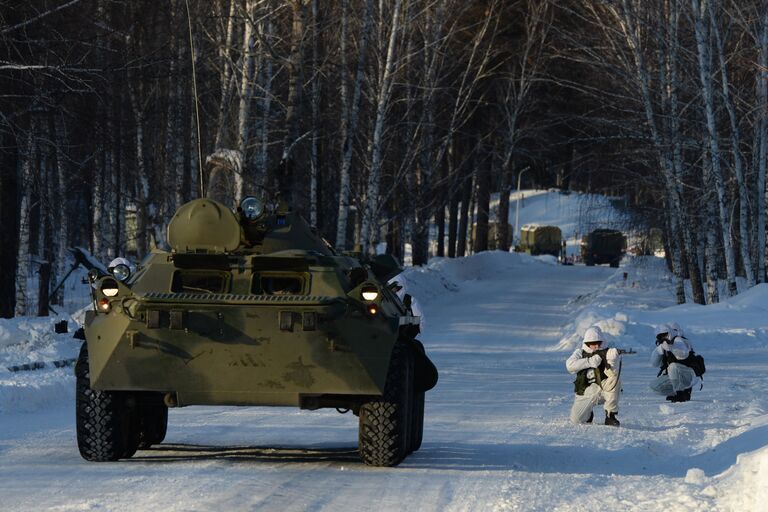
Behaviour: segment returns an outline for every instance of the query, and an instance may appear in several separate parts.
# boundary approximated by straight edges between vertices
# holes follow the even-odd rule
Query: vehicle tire
[[[138,441],[135,431],[132,427],[133,419],[128,403],[129,394],[120,392],[92,390],[90,386],[90,376],[87,344],[83,342],[76,366],[76,433],[79,452],[85,460],[98,462],[111,461],[131,457],[137,449]]]
[[[618,268],[619,266],[620,261],[618,260],[614,260],[610,262],[610,267],[614,268]]]
[[[423,435],[423,431],[425,403],[425,392],[414,390],[412,405],[410,441],[409,453],[418,451],[422,443]]]
[[[594,266],[595,264],[593,260],[585,260],[585,265],[588,266]]]
[[[163,403],[161,395],[152,393],[142,397],[143,400],[137,404],[137,415],[138,449],[146,449],[153,445],[161,443],[164,439],[167,431],[168,411],[168,407]]]
[[[394,345],[385,386],[384,394],[381,399],[365,403],[361,406],[359,414],[359,454],[366,465],[390,467],[395,466],[401,462],[409,452],[410,444],[411,402],[413,395],[413,354],[406,341],[398,341]]]

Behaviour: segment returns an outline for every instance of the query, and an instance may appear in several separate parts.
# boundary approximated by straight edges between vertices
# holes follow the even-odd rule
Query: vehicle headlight
[[[240,206],[243,216],[248,220],[252,221],[257,219],[263,215],[265,208],[264,202],[259,198],[252,196],[248,196],[241,201]]]
[[[131,275],[131,270],[129,266],[124,264],[119,264],[111,269],[113,276],[118,280],[122,282],[126,281]]]
[[[376,287],[371,285],[366,285],[361,290],[361,295],[364,301],[373,301],[377,299],[379,292]]]
[[[119,291],[118,283],[113,279],[103,279],[100,289],[103,295],[107,297],[113,297],[117,295]]]
[[[118,257],[113,260],[110,263],[107,268],[108,272],[114,276],[118,280],[122,282],[126,281],[131,275],[133,271],[133,266],[127,259],[122,257]]]

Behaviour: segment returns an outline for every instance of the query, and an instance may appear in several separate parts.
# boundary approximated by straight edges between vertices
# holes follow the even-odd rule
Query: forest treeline
[[[370,250],[381,242],[402,261],[406,242],[413,247],[413,264],[425,264],[432,255],[454,257],[495,247],[508,250],[512,241],[508,197],[524,171],[524,184],[626,196],[638,226],[661,228],[679,302],[684,302],[686,282],[696,303],[718,302],[720,282],[728,295],[737,294],[737,275],[747,288],[766,280],[765,172],[768,149],[768,6],[765,1],[705,0],[227,0],[216,1],[0,0],[0,236],[0,317],[37,313],[62,300],[60,289],[49,296],[72,262],[67,247],[84,246],[104,262],[123,254],[135,259],[164,242],[164,226],[180,204],[205,192],[233,205],[245,195],[264,192],[287,201],[340,250]],[[500,193],[495,224],[489,223],[491,193]],[[39,293],[30,294],[29,281],[36,272],[42,276]]]

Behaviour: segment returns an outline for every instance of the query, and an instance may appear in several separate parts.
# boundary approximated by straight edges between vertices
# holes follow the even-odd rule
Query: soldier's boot
[[[589,417],[586,421],[586,423],[591,423],[593,422],[594,414],[595,413],[591,412]]]
[[[674,394],[666,396],[666,400],[668,401],[675,402],[676,400],[677,394]]]
[[[691,396],[692,388],[686,388],[686,389],[678,391],[675,396],[670,400],[673,402],[685,402],[690,400]]]
[[[620,423],[616,416],[616,412],[607,413],[606,411],[605,425],[619,427]]]

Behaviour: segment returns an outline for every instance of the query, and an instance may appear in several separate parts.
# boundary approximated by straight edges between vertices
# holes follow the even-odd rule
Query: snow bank
[[[0,413],[19,412],[30,412],[65,403],[74,403],[75,381],[73,367],[38,370],[37,371],[12,373],[8,372],[0,373]]]
[[[56,361],[75,358],[80,348],[80,341],[72,338],[72,331],[79,326],[68,316],[51,317],[0,319],[0,412],[37,410],[73,398],[74,388],[73,371],[71,367],[56,368],[49,365],[41,370],[9,372],[9,368],[31,363]],[[67,320],[70,332],[59,334],[54,333],[54,324],[62,320]]]
[[[736,464],[717,477],[715,483],[704,489],[704,494],[712,496],[720,509],[731,511],[754,511],[765,510],[768,505],[768,445],[752,452],[738,455]]]
[[[768,284],[758,285],[734,297],[723,297],[720,303],[705,306],[691,303],[677,305],[671,275],[667,271],[663,259],[651,257],[626,258],[625,266],[607,280],[595,293],[575,298],[571,304],[575,309],[572,319],[563,329],[564,335],[551,350],[572,350],[580,344],[584,332],[590,325],[598,325],[608,336],[608,341],[613,341],[622,346],[651,350],[654,345],[654,330],[657,325],[674,321],[681,325],[687,337],[692,341],[695,350],[701,352],[729,350],[735,347],[740,349],[768,347],[768,328],[765,324],[765,318],[768,311]],[[665,300],[666,307],[650,309],[647,304],[664,304]]]

